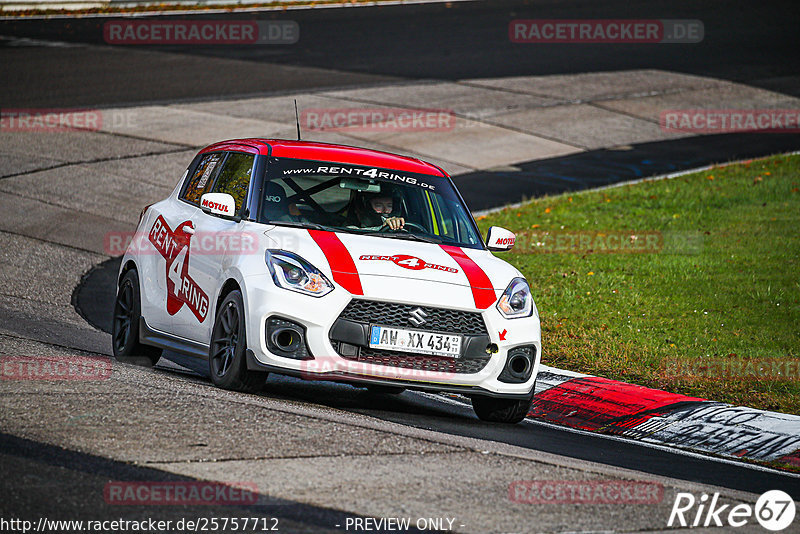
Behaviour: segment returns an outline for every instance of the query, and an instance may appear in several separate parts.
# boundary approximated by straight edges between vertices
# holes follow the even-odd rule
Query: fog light
[[[308,347],[307,348],[305,327],[299,324],[289,320],[276,317],[271,317],[267,320],[266,327],[266,343],[269,351],[279,356],[297,359],[314,359]]]
[[[535,346],[524,346],[513,348],[509,351],[504,369],[498,377],[499,381],[507,383],[523,383],[529,380],[531,376],[534,364],[536,351]]]

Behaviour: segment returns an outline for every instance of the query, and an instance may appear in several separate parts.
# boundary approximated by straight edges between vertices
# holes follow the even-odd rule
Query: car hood
[[[271,248],[292,251],[306,259],[332,280],[354,295],[398,301],[435,303],[441,305],[443,301],[457,307],[485,309],[494,303],[514,277],[521,276],[518,270],[485,250],[434,244],[395,238],[292,228],[276,226],[266,232]]]

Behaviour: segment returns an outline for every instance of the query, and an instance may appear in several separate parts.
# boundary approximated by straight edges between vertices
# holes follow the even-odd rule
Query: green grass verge
[[[530,281],[542,321],[543,364],[688,395],[800,415],[800,274],[800,156],[777,156],[665,180],[651,181],[608,189],[541,198],[519,208],[509,208],[478,219],[483,233],[492,225],[503,226],[519,234],[514,251],[497,255],[518,267]]]

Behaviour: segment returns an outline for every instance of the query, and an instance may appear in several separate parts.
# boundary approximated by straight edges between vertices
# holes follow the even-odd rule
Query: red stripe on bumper
[[[486,309],[495,302],[497,298],[491,282],[485,272],[470,258],[466,255],[460,247],[444,245],[439,246],[454,259],[462,269],[466,275],[472,290],[475,306],[479,309]]]
[[[328,261],[333,273],[334,281],[351,293],[357,295],[363,295],[363,290],[361,285],[360,278],[353,260],[346,248],[335,233],[317,230],[308,230],[309,234],[320,248]]]

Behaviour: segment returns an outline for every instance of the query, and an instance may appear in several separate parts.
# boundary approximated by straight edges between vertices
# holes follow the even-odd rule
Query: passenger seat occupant
[[[289,221],[295,220],[293,216],[299,214],[295,205],[288,202],[285,191],[282,186],[274,182],[267,182],[261,208],[261,220]],[[292,213],[293,211],[298,213]]]

